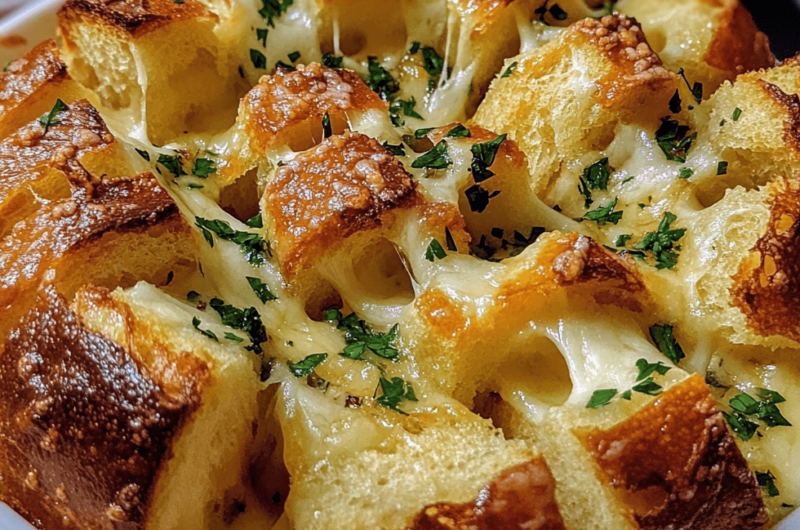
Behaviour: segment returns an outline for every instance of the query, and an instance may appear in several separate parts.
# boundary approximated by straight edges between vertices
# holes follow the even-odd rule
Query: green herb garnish
[[[200,228],[204,237],[211,247],[215,246],[212,233],[217,235],[221,239],[235,243],[240,247],[248,262],[254,265],[258,265],[263,264],[266,260],[268,249],[268,244],[261,236],[247,232],[235,230],[225,221],[221,220],[209,220],[199,217],[195,217],[196,226]]]
[[[318,354],[313,354],[306,357],[297,363],[288,363],[288,368],[296,378],[307,376],[314,372],[317,366],[318,366],[327,359],[327,353],[320,353]]]
[[[663,353],[666,357],[676,365],[685,357],[685,353],[680,346],[674,336],[672,325],[662,325],[656,324],[649,328],[650,335],[659,351]]]

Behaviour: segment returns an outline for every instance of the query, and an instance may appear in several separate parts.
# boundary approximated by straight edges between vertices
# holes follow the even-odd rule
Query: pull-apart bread
[[[59,33],[10,64],[0,76],[0,499],[40,530],[511,530],[751,530],[775,527],[800,501],[800,60],[775,61],[768,42],[738,0],[558,0],[68,0],[59,13]]]

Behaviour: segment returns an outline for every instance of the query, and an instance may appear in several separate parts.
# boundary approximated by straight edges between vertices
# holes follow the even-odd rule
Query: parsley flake
[[[471,133],[468,128],[461,124],[458,124],[448,131],[448,133],[443,137],[448,138],[458,138],[471,137]]]
[[[672,369],[660,362],[654,363],[648,363],[646,359],[640,359],[636,361],[636,366],[639,371],[636,381],[640,381],[651,376],[654,372],[660,375],[665,374]]]
[[[253,217],[245,222],[245,225],[251,228],[263,228],[263,220],[262,215],[263,214],[259,213]]]
[[[256,353],[262,353],[261,344],[268,340],[266,329],[257,310],[253,307],[242,309],[226,304],[221,300],[217,298],[212,298],[209,303],[210,307],[218,313],[224,325],[244,331],[249,337],[253,345],[247,348]]]
[[[193,317],[192,324],[195,329],[204,335],[218,342],[219,340],[215,333],[209,330],[204,330],[199,327],[201,323],[200,319],[197,317]]]
[[[595,162],[584,169],[583,174],[580,178],[579,190],[584,197],[585,203],[587,209],[593,202],[592,195],[592,190],[596,190],[607,191],[608,183],[610,172],[608,163],[609,159],[606,157]]]
[[[417,169],[425,168],[430,169],[444,169],[452,165],[452,161],[449,155],[446,142],[442,140],[429,151],[425,153],[412,162],[411,167]]]
[[[740,413],[733,413],[733,414],[723,411],[722,413],[732,431],[737,434],[741,440],[746,441],[750,440],[755,435],[758,430],[759,426],[757,423],[751,421],[744,415]]]
[[[516,68],[519,62],[515,61],[514,62],[510,64],[508,68],[505,70],[501,76],[501,78],[505,78],[510,77]]]
[[[676,216],[669,212],[665,212],[663,217],[656,232],[650,232],[645,235],[641,241],[634,246],[635,249],[652,252],[656,260],[656,269],[671,269],[677,264],[678,258],[677,248],[673,244],[678,241],[685,235],[686,229],[671,229],[671,224],[676,220]]]
[[[275,28],[274,19],[278,18],[287,11],[289,7],[293,4],[293,0],[261,0],[262,4],[262,8],[258,11],[261,17],[267,20],[267,24],[271,27]]]
[[[507,135],[503,134],[490,141],[471,145],[472,160],[471,167],[475,184],[480,183],[495,175],[489,168],[494,162],[498,151],[501,145],[505,140]]]
[[[365,321],[359,319],[356,314],[352,313],[346,317],[342,317],[341,312],[337,309],[330,309],[325,312],[325,320],[336,324],[338,330],[345,332],[345,349],[338,355],[355,360],[360,359],[369,350],[378,356],[395,362],[399,356],[399,351],[392,345],[397,338],[399,328],[396,323],[387,333],[376,332],[369,328]]]
[[[659,147],[664,153],[667,159],[681,163],[685,163],[687,154],[697,136],[696,132],[688,136],[689,127],[682,125],[678,122],[669,118],[661,118],[662,124],[656,132],[656,141]]]
[[[729,165],[727,161],[721,161],[718,163],[717,170],[717,175],[726,175],[728,171],[728,165]]]
[[[43,115],[39,119],[40,124],[44,127],[44,132],[46,133],[49,127],[60,123],[56,118],[59,113],[64,111],[68,109],[67,105],[60,99],[57,99],[52,109],[48,113]]]
[[[742,109],[741,109],[737,107],[734,111],[732,117],[732,118],[734,122],[738,121],[741,116],[742,112],[743,112]]]
[[[257,234],[235,230],[225,221],[221,220],[209,220],[196,216],[195,221],[196,226],[200,228],[204,237],[211,247],[215,246],[212,233],[217,235],[221,239],[235,243],[239,246],[248,262],[253,265],[259,265],[265,263],[268,250],[267,242]]]
[[[622,234],[617,237],[617,238],[615,242],[615,246],[618,247],[624,247],[629,240],[632,239],[632,234]]]
[[[181,156],[177,155],[172,156],[170,155],[160,154],[157,163],[161,164],[165,168],[171,173],[177,177],[179,177],[187,174],[183,168]]]
[[[149,162],[151,160],[149,152],[145,150],[141,150],[137,148],[134,148],[137,153],[140,156],[145,160]]]
[[[297,363],[288,363],[288,368],[296,378],[307,376],[311,374],[315,371],[316,367],[326,360],[327,356],[327,353],[321,353],[317,354],[313,354],[306,357]]]
[[[435,49],[427,46],[420,47],[423,58],[423,67],[430,77],[428,85],[430,89],[432,88],[437,84],[444,69],[444,60]]]
[[[244,342],[245,339],[235,334],[228,332],[227,331],[224,335],[225,338],[232,341],[237,342]]]
[[[681,112],[682,106],[682,101],[680,97],[679,90],[676,90],[674,94],[669,103],[669,109],[672,114],[677,114]]]
[[[402,401],[408,401],[417,402],[418,400],[414,392],[412,384],[401,379],[403,378],[395,377],[390,380],[382,377],[380,380],[380,385],[383,395],[376,400],[379,405],[389,408],[402,414],[407,415],[407,413],[401,410],[399,406]]]
[[[250,49],[250,58],[253,65],[256,69],[266,69],[267,64],[266,57],[261,51],[254,49]]]
[[[768,427],[791,426],[776,405],[786,401],[779,393],[766,389],[760,388],[756,390],[759,400],[757,400],[745,392],[740,393],[729,400],[729,404],[734,413],[723,413],[731,428],[743,440],[749,440],[754,434],[758,434],[759,424],[755,421],[756,419]]]
[[[322,121],[323,135],[324,138],[328,138],[332,136],[332,130],[329,113],[327,111],[323,117]]]
[[[267,44],[268,30],[268,29],[257,28],[256,31],[257,38],[265,48]]]
[[[343,62],[344,57],[340,56],[336,56],[331,53],[325,53],[322,57],[322,64],[327,67],[334,68],[342,68]]]
[[[499,194],[500,190],[490,192],[478,184],[476,184],[465,190],[465,195],[467,198],[471,211],[477,213],[481,213],[485,211],[488,206],[491,199]]]
[[[662,387],[654,381],[652,377],[648,377],[648,378],[634,386],[633,386],[631,390],[637,392],[642,393],[647,395],[656,396],[661,393]]]
[[[382,144],[382,146],[395,156],[406,156],[406,153],[403,144],[395,145],[389,144],[388,141]]]
[[[694,172],[692,168],[683,167],[685,168],[681,168],[679,174],[679,178],[683,179],[687,179],[691,177],[692,176]]]
[[[376,56],[368,56],[368,77],[366,82],[370,89],[379,94],[381,98],[387,101],[391,100],[393,95],[399,90],[399,85],[389,72],[379,63]]]
[[[615,397],[617,393],[617,389],[601,389],[603,390],[598,390],[593,393],[588,403],[587,404],[586,408],[599,408],[609,404],[611,400]]]
[[[780,493],[779,490],[775,484],[776,478],[769,470],[765,473],[756,471],[755,474],[759,485],[765,492],[768,497],[775,497],[781,494]]]
[[[425,255],[425,257],[428,261],[433,262],[437,259],[441,260],[445,258],[447,254],[437,239],[433,239],[428,246]]]
[[[288,59],[289,57],[290,62],[295,63],[300,58],[301,54],[301,52],[297,51],[295,51],[288,54]]]
[[[194,160],[194,165],[192,169],[192,174],[197,177],[201,178],[205,178],[217,171],[216,161],[210,159],[204,158],[198,158]]]
[[[614,211],[618,202],[618,198],[616,198],[605,206],[601,206],[596,209],[585,214],[585,219],[597,222],[600,225],[611,223],[615,225],[620,221],[623,215],[623,211]]]
[[[261,302],[265,303],[272,300],[276,300],[278,297],[271,292],[267,284],[262,282],[259,278],[251,277],[246,277],[249,284]]]
[[[659,351],[663,353],[666,357],[676,365],[685,357],[685,353],[680,346],[674,336],[672,325],[665,325],[655,324],[649,328],[650,335]]]

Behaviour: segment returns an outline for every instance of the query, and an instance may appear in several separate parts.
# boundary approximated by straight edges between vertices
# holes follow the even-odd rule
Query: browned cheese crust
[[[416,184],[403,165],[375,140],[360,134],[349,133],[327,139],[313,149],[301,154],[278,169],[273,180],[267,185],[264,197],[265,208],[277,247],[277,254],[284,277],[290,282],[298,271],[312,264],[315,259],[337,245],[354,233],[368,230],[387,224],[394,210],[412,207],[421,201]]]
[[[65,172],[76,185],[83,187],[87,186],[89,176],[79,162],[80,156],[89,151],[94,151],[113,143],[114,139],[96,109],[84,99],[70,105],[68,109],[57,114],[56,123],[46,128],[37,120],[23,127],[0,143],[0,201],[15,190],[43,176],[43,169],[57,169]]]
[[[787,94],[781,90],[778,86],[763,80],[759,79],[758,83],[765,92],[777,103],[786,110],[787,118],[784,124],[784,134],[783,139],[786,147],[796,153],[800,153],[800,99],[797,94]]]
[[[744,313],[749,328],[759,336],[781,335],[800,342],[800,324],[797,317],[800,313],[800,184],[795,180],[782,179],[775,181],[773,193],[769,200],[770,214],[767,231],[756,243],[749,258],[743,262],[733,280],[731,291],[733,305]]]
[[[321,124],[324,114],[329,114],[334,132],[341,132],[347,128],[345,112],[375,109],[388,110],[388,105],[352,71],[325,67],[313,62],[307,66],[298,66],[296,71],[288,71],[280,67],[274,75],[266,76],[246,95],[241,104],[246,117],[245,130],[250,140],[251,151],[260,155],[277,144],[286,143],[292,146],[292,132],[297,127],[311,124],[321,132]]]
[[[595,430],[580,434],[584,444],[594,457],[598,472],[610,485],[618,490],[621,498],[630,508],[641,529],[648,530],[686,529],[703,530],[743,530],[760,528],[768,519],[759,487],[753,474],[728,430],[726,424],[701,376],[695,375],[661,395],[649,405],[628,419],[608,430]]]
[[[40,293],[36,304],[10,336],[0,360],[0,466],[3,470],[3,479],[0,483],[0,499],[10,505],[39,528],[63,528],[132,530],[144,528],[149,499],[161,466],[169,454],[171,442],[199,404],[198,386],[207,378],[208,368],[199,362],[171,366],[179,375],[168,390],[164,388],[156,375],[134,355],[118,344],[87,330],[51,286]],[[108,292],[89,293],[96,303],[108,303]],[[130,327],[133,323],[121,314]]]
[[[589,18],[578,21],[569,27],[569,34],[572,39],[583,38],[600,50],[610,62],[612,67],[608,75],[598,81],[599,91],[592,97],[605,107],[616,106],[627,100],[628,96],[641,96],[644,86],[654,93],[661,92],[664,86],[674,84],[675,76],[664,67],[659,57],[651,48],[640,26],[635,20],[622,15],[607,15],[598,20]]]
[[[415,518],[413,524],[406,530],[492,530],[521,528],[532,530],[563,530],[565,527],[555,499],[555,481],[545,461],[540,457],[505,470],[481,490],[474,501],[463,504],[440,503],[425,507]]]
[[[6,69],[0,76],[0,121],[4,118],[9,111],[14,109],[33,94],[45,84],[70,79],[65,63],[61,60],[56,42],[51,39],[39,44],[26,54],[9,64]]]
[[[729,2],[724,11],[718,20],[718,26],[704,59],[711,66],[730,73],[729,77],[732,81],[739,74],[746,72],[774,66],[776,61],[770,49],[768,37],[757,28],[749,12],[739,0]],[[710,3],[719,5],[719,0],[711,0]]]
[[[145,234],[154,226],[161,233],[171,231],[178,233],[188,232],[188,228],[182,220],[173,201],[151,173],[133,178],[100,183],[91,193],[79,189],[71,198],[49,202],[32,216],[18,223],[0,245],[0,329],[9,324],[9,314],[17,315],[42,281],[47,280],[47,270],[60,268],[84,248],[91,249],[98,239],[106,235]],[[71,271],[62,281],[70,281],[70,275],[90,283],[94,276],[103,275],[102,264],[93,264],[98,270]],[[109,246],[109,257],[114,257]]]
[[[210,18],[216,20],[216,16],[197,0],[185,0],[179,3],[172,0],[68,0],[59,11],[60,30],[65,39],[69,40],[69,27],[73,24],[83,22],[93,23],[125,36],[138,37],[167,25],[173,22],[198,18]]]

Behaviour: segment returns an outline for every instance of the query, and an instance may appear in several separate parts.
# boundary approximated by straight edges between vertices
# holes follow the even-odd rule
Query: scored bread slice
[[[199,1],[147,0],[108,3],[98,0],[70,0],[59,10],[59,30],[64,42],[64,56],[73,77],[98,95],[106,109],[123,111],[116,116],[122,129],[131,132],[138,127],[143,127],[139,135],[143,134],[156,144],[161,145],[187,132],[218,132],[233,124],[238,99],[249,87],[238,74],[237,65],[231,54],[231,43],[221,40],[214,31],[221,19]]]
[[[249,481],[248,468],[262,410],[258,395],[264,388],[258,379],[259,360],[239,347],[218,344],[191,327],[193,308],[178,304],[152,287],[142,285],[129,294],[89,286],[79,292],[70,307],[51,285],[40,292],[34,307],[11,332],[0,360],[1,399],[0,412],[0,457],[4,478],[0,486],[0,498],[40,528],[223,529],[242,511],[259,511],[258,503],[248,493]],[[271,518],[265,513],[262,520],[266,525]]]
[[[69,104],[78,99],[87,98],[91,93],[73,80],[67,71],[66,65],[61,58],[56,42],[51,39],[41,43],[30,51],[8,65],[0,76],[0,139],[7,136],[24,125],[50,111],[58,98]]]

